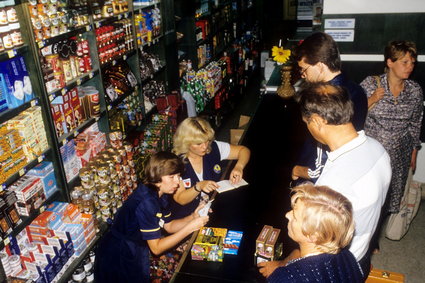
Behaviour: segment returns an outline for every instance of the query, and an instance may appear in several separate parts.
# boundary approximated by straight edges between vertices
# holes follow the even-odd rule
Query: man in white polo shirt
[[[352,103],[346,90],[342,88],[324,83],[313,84],[300,93],[300,106],[303,119],[312,135],[316,140],[330,148],[327,161],[319,178],[315,184],[327,186],[339,192],[349,199],[352,203],[355,222],[355,233],[350,248],[360,265],[366,278],[370,270],[370,260],[369,243],[376,229],[380,216],[381,209],[385,201],[391,178],[391,169],[389,156],[381,144],[374,139],[365,135],[363,131],[356,132],[352,123],[353,109]],[[294,251],[288,258],[281,262],[268,263],[259,270],[263,275],[268,276],[280,265],[285,265],[288,260],[299,257],[298,251]]]

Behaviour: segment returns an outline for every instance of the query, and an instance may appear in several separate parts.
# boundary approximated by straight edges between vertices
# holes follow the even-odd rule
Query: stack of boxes
[[[14,192],[17,198],[17,201],[15,205],[18,211],[19,215],[24,216],[30,216],[31,212],[40,207],[44,203],[46,199],[46,195],[45,195],[42,181],[37,177],[25,175],[18,180],[14,183],[8,188],[10,191]]]
[[[44,193],[46,197],[47,198],[51,197],[57,189],[56,182],[53,165],[52,163],[47,161],[43,161],[27,172],[26,176],[32,176],[40,179],[41,183],[42,182]]]
[[[4,238],[18,225],[22,222],[16,209],[15,204],[17,201],[16,195],[12,192],[8,191],[2,191],[0,194],[0,238]]]
[[[11,241],[0,254],[2,264],[7,267],[5,271],[7,276],[13,276],[35,280],[32,282],[52,282],[61,277],[75,256],[79,256],[94,239],[96,231],[93,216],[80,213],[77,207],[72,204],[60,202],[55,202],[42,213],[15,238],[12,238]]]
[[[12,129],[8,130],[6,124],[0,124],[0,161],[2,165],[0,170],[0,183],[4,183],[8,178],[23,168],[27,163],[27,159],[23,150],[23,142],[20,136],[18,131]]]
[[[222,262],[224,254],[223,247],[225,237],[227,233],[227,229],[223,228],[203,227],[199,231],[198,235],[191,249],[192,260],[200,260],[215,261]]]
[[[282,250],[282,246],[278,244],[278,240],[280,233],[280,229],[274,228],[268,225],[264,225],[264,226],[259,235],[256,241],[255,264],[265,261],[272,261],[280,257]]]
[[[27,158],[27,162],[29,162],[41,155],[43,151],[48,148],[48,143],[44,126],[42,118],[41,110],[41,106],[33,106],[20,114],[11,119],[7,123],[7,128],[10,130],[16,130],[19,134],[22,140],[23,144],[23,149],[25,154]]]

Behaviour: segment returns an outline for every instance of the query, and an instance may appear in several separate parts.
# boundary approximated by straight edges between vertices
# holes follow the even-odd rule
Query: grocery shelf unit
[[[208,118],[214,128],[220,127],[225,116],[233,110],[236,103],[242,99],[242,92],[248,81],[256,63],[247,61],[254,46],[251,39],[247,39],[247,32],[255,28],[257,18],[255,13],[253,0],[224,0],[220,1],[196,0],[187,1],[181,0],[174,0],[176,39],[178,51],[178,59],[179,63],[190,61],[192,68],[196,71],[212,62],[228,56],[231,60],[231,72],[224,74],[223,85],[228,97],[223,104],[217,105],[212,98],[203,111],[197,114]],[[200,55],[203,45],[207,45],[206,58]],[[180,71],[180,76],[184,75],[184,71]]]
[[[47,160],[53,162],[58,190],[54,195],[47,199],[41,207],[32,211],[30,217],[22,217],[13,229],[9,229],[4,237],[0,239],[0,249],[10,242],[9,236],[15,236],[45,209],[46,205],[56,200],[70,202],[70,190],[80,182],[78,175],[68,180],[61,153],[60,148],[87,128],[97,123],[100,131],[107,133],[116,129],[112,123],[117,111],[116,107],[131,95],[138,96],[142,117],[134,127],[125,127],[126,134],[142,130],[150,115],[156,111],[155,107],[145,110],[143,92],[143,86],[153,80],[167,82],[169,76],[173,75],[173,71],[169,69],[166,62],[170,56],[167,52],[165,38],[170,36],[170,31],[166,37],[163,33],[168,30],[162,21],[160,32],[147,42],[138,42],[137,37],[138,30],[135,24],[135,16],[148,9],[156,8],[161,10],[162,20],[164,22],[164,6],[169,5],[166,10],[168,14],[173,14],[172,5],[162,4],[172,1],[152,1],[148,4],[137,5],[128,0],[128,10],[108,17],[100,17],[98,7],[90,6],[88,2],[84,5],[83,1],[71,1],[67,2],[72,8],[85,13],[84,18],[86,22],[75,27],[71,27],[66,31],[50,37],[39,38],[31,21],[32,5],[34,1],[19,0],[15,5],[18,17],[24,45],[0,52],[0,62],[7,60],[16,56],[23,56],[28,70],[34,92],[36,96],[33,100],[26,102],[18,107],[0,113],[0,123],[5,122],[32,106],[37,105],[41,106],[44,126],[49,143],[49,147],[40,155],[4,181],[0,186],[0,190],[7,190],[8,186],[17,180],[33,167],[42,161]],[[58,43],[75,37],[87,41],[89,52],[84,55],[89,57],[91,64],[91,68],[79,73],[71,79],[67,79],[63,85],[57,87],[46,84],[46,74],[43,56],[47,49],[57,48]],[[67,132],[57,133],[51,108],[52,103],[57,99],[62,97],[69,91],[79,86],[86,87],[96,87],[99,94],[99,110],[97,114],[89,117]],[[116,25],[117,21],[126,21],[131,35],[128,39],[132,42],[132,47],[112,58],[105,60],[99,56],[100,52],[95,30],[107,25]],[[136,80],[133,90],[123,94],[113,101],[109,100],[107,91],[104,87],[105,79],[105,71],[123,62],[127,63]],[[141,78],[139,62],[142,50],[156,54],[162,62],[162,67],[156,72],[143,79]],[[72,271],[95,244],[100,237],[100,233],[88,248],[86,253],[79,257],[71,266],[60,281],[70,278]],[[0,268],[0,281],[6,278],[2,268]],[[174,74],[177,78],[177,67]]]

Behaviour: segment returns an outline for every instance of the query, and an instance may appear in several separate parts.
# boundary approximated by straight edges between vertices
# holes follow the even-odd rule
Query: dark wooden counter
[[[174,282],[265,282],[254,263],[254,257],[255,241],[262,227],[266,224],[282,229],[281,238],[286,256],[295,246],[294,242],[288,238],[287,233],[285,214],[290,208],[289,193],[290,172],[305,136],[306,128],[301,119],[298,107],[292,99],[286,101],[274,94],[266,94],[262,99],[242,143],[251,149],[251,159],[245,170],[244,177],[250,185],[217,195],[212,205],[213,211],[210,215],[209,227],[220,227],[244,232],[238,255],[225,255],[223,263],[191,260],[190,251],[182,261],[172,280]]]

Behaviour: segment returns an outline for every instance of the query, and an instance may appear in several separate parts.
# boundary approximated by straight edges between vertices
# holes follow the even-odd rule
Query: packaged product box
[[[269,236],[272,232],[273,231],[273,227],[268,225],[264,225],[257,239],[256,240],[256,246],[255,253],[257,254],[264,255],[266,242]]]
[[[277,244],[278,238],[281,230],[276,228],[274,228],[270,234],[265,244],[265,248],[264,255],[272,260],[274,260],[275,254],[276,254]]]
[[[27,172],[27,175],[32,176],[37,176],[42,181],[44,192],[47,198],[48,198],[54,194],[54,193],[57,189],[56,180],[54,170],[52,163],[53,162],[43,161]]]
[[[23,216],[29,216],[32,211],[39,208],[44,202],[46,198],[41,180],[37,177],[24,175],[19,180],[12,184],[9,188],[15,192],[18,201],[16,202],[15,206],[19,214]]]
[[[66,125],[69,132],[76,128],[76,123],[74,115],[74,112],[71,103],[71,96],[70,92],[68,92],[64,95],[63,96],[63,112]]]
[[[77,126],[84,122],[86,118],[85,116],[85,112],[83,107],[80,103],[79,93],[78,92],[78,88],[73,88],[70,92],[69,90],[71,104],[74,114],[75,121]]]
[[[215,261],[222,262],[224,253],[223,252],[223,247],[224,239],[227,233],[227,229],[223,228],[202,227],[199,231],[198,235],[191,249],[191,255],[193,260],[198,260]]]
[[[243,232],[241,231],[237,231],[229,230],[224,240],[224,254],[226,254],[237,255],[240,244],[243,234]]]
[[[52,101],[51,108],[52,116],[56,131],[57,137],[61,137],[63,134],[67,133],[67,128],[65,122],[65,121],[61,108],[60,104],[54,104]]]

